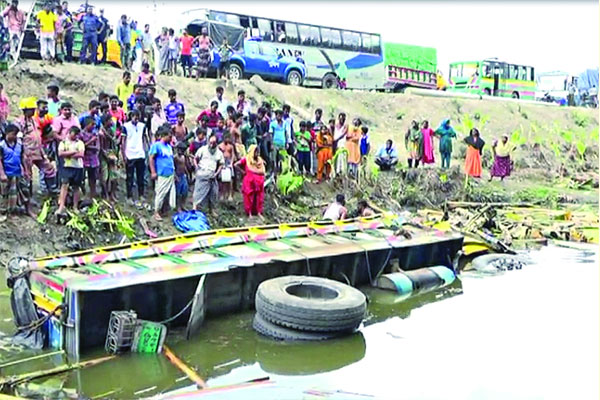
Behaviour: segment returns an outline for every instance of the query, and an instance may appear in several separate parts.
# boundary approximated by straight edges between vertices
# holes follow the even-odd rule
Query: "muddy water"
[[[341,390],[383,398],[440,399],[598,399],[599,353],[599,274],[597,253],[553,247],[529,253],[535,263],[523,269],[492,276],[466,272],[451,287],[403,301],[388,293],[365,288],[370,300],[368,320],[359,332],[347,338],[321,343],[277,343],[259,336],[251,330],[252,313],[246,313],[207,321],[201,333],[190,342],[170,333],[168,341],[173,351],[206,378],[209,386],[225,385],[267,376],[279,384],[299,389]],[[129,355],[93,368],[68,374],[52,381],[91,397],[131,398],[179,389],[184,391],[191,383],[161,355]],[[0,321],[8,318],[6,297],[0,297]],[[10,325],[1,321],[0,329],[6,332]]]

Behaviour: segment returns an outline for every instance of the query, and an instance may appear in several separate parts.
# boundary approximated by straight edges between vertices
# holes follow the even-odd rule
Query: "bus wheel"
[[[295,70],[291,70],[288,74],[286,80],[287,84],[291,85],[292,86],[300,86],[302,83],[302,77],[299,71]]]
[[[485,94],[483,95],[490,96],[491,94],[491,92],[489,88],[485,88],[483,92]]]
[[[334,74],[328,74],[324,76],[322,83],[322,88],[327,89],[336,88],[337,86],[337,80]]]
[[[514,99],[519,99],[520,97],[518,92],[513,92],[511,96]]]
[[[236,64],[230,64],[228,72],[228,75],[229,79],[233,80],[237,80],[242,79],[243,75],[243,72],[240,66]]]

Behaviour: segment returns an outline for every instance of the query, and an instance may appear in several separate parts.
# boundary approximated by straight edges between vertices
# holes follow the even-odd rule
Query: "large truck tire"
[[[268,280],[259,285],[256,295],[256,310],[263,318],[272,323],[281,326],[304,331],[317,332],[333,332],[352,331],[358,328],[364,317],[366,310],[366,298],[359,290],[336,281],[317,277],[295,276],[285,276]]]
[[[313,341],[326,340],[338,337],[342,334],[338,332],[309,332],[292,329],[277,325],[270,322],[263,317],[258,313],[256,313],[252,325],[257,332],[263,335],[277,340],[294,341]]]

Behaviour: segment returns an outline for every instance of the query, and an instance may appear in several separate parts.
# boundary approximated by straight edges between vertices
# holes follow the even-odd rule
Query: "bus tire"
[[[273,324],[302,331],[323,332],[336,332],[353,331],[358,328],[364,317],[366,310],[366,298],[359,290],[336,281],[318,277],[294,276],[284,276],[262,282],[258,287],[255,300],[256,310],[262,317]]]
[[[338,87],[337,86],[337,79],[335,75],[331,73],[327,73],[323,78],[322,83],[322,88],[326,89],[330,89]]]
[[[484,95],[489,96],[491,95],[491,90],[489,88],[485,88],[483,91]]]
[[[343,335],[339,332],[307,332],[288,328],[274,324],[263,317],[260,313],[256,313],[254,317],[252,327],[253,325],[254,330],[263,335],[277,340],[294,341],[302,340],[306,341],[307,340],[311,341],[332,339]]]
[[[229,67],[227,75],[230,80],[239,80],[243,78],[243,71],[241,67],[237,64],[231,63]]]
[[[512,93],[511,97],[514,99],[519,99],[520,97],[519,93],[515,91],[515,92]]]
[[[301,86],[302,84],[302,77],[301,73],[297,70],[292,70],[288,72],[286,79],[286,83],[291,86]]]

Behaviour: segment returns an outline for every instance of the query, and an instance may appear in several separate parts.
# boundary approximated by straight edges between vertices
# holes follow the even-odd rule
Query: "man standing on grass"
[[[100,13],[99,20],[102,25],[101,29],[99,30],[98,37],[98,42],[102,49],[102,56],[101,60],[97,61],[97,63],[104,64],[107,60],[107,42],[110,30],[109,22],[104,16],[104,9],[100,9]]]
[[[225,160],[223,154],[217,145],[216,137],[214,135],[210,137],[208,145],[200,148],[195,155],[194,162],[196,173],[193,197],[193,203],[196,210],[212,211],[217,204],[219,194],[218,183],[217,179],[224,165]]]
[[[157,221],[162,221],[162,217],[160,214],[164,202],[168,197],[170,209],[174,209],[176,205],[175,174],[173,150],[171,143],[171,130],[163,128],[158,130],[157,134],[160,139],[153,143],[149,151],[149,163],[151,179],[156,181],[154,208],[154,219]]]
[[[3,17],[6,18],[6,24],[9,32],[10,38],[10,50],[11,54],[16,57],[16,55],[21,36],[24,31],[25,27],[25,16],[23,11],[19,10],[18,5],[18,0],[12,0],[10,5],[5,8],[2,14]]]
[[[147,136],[146,125],[140,122],[140,113],[136,110],[131,111],[131,121],[124,125],[124,130],[121,135],[121,142],[122,158],[126,166],[126,175],[127,199],[130,204],[134,205],[141,209],[144,196],[145,181],[144,177],[146,168],[145,163],[146,154],[145,149],[145,144],[149,142]],[[138,191],[138,200],[134,203],[133,198],[134,174]]]
[[[37,26],[40,32],[40,53],[42,60],[49,61],[53,64],[55,57],[55,36],[56,32],[55,25],[58,18],[51,8],[53,3],[47,2],[44,6],[43,10],[39,11],[36,16],[37,20]]]
[[[83,39],[80,57],[80,63],[91,63],[98,64],[97,56],[98,38],[98,33],[104,29],[104,24],[97,16],[93,14],[93,8],[88,5],[87,12],[78,23],[83,32]],[[90,50],[90,59],[87,58],[88,47]]]
[[[120,47],[121,65],[122,68],[127,70],[130,68],[131,44],[131,29],[129,24],[127,20],[126,14],[122,15],[119,23],[117,26],[116,33],[117,41]]]
[[[217,111],[223,116],[227,114],[227,109],[229,105],[228,101],[223,97],[224,92],[224,88],[221,86],[217,86],[216,91],[215,89],[216,96],[210,101],[209,106],[210,108],[210,104],[214,101],[216,101],[218,105]]]

